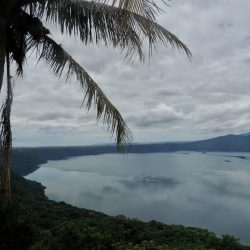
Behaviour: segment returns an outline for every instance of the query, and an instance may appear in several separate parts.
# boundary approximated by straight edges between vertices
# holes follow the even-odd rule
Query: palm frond
[[[39,60],[42,59],[47,63],[52,71],[56,76],[60,77],[66,66],[67,70],[66,72],[67,76],[67,79],[72,76],[75,76],[77,80],[81,85],[85,93],[84,101],[88,110],[94,103],[97,111],[97,120],[103,119],[103,121],[107,126],[110,131],[111,131],[112,135],[115,134],[117,146],[118,150],[123,150],[124,146],[129,145],[132,140],[132,135],[121,115],[119,112],[108,99],[103,92],[92,78],[88,74],[68,53],[64,51],[62,47],[53,40],[47,36],[44,36],[40,39],[33,39],[31,36],[28,41],[28,45],[29,49],[33,48],[37,49]]]
[[[57,0],[48,0],[47,4],[39,3],[33,4],[34,15],[38,16],[40,18],[45,17],[48,22],[59,24],[62,33],[66,32],[70,35],[78,36],[85,44],[92,43],[99,43],[102,39],[107,47],[110,44],[115,47],[119,46],[122,51],[126,50],[126,57],[131,58],[134,56],[135,52],[138,53],[140,59],[143,60],[142,42],[138,33],[134,30],[132,26],[124,25],[123,26],[122,17],[119,12],[115,12],[113,7],[86,1],[79,1],[65,0],[61,1]]]
[[[19,8],[17,12],[13,18],[12,17],[12,22],[9,26],[7,30],[7,49],[10,54],[12,59],[17,63],[17,74],[22,76],[23,70],[23,65],[26,58],[27,47],[26,44],[26,37],[28,32],[35,38],[39,38],[45,35],[50,33],[49,30],[44,27],[42,22],[37,18],[32,15],[27,13],[20,8]]]
[[[155,22],[151,21],[149,23],[148,19],[142,16],[138,15],[133,15],[133,19],[134,19],[137,26],[137,29],[142,30],[142,31],[147,38],[149,47],[150,55],[152,54],[152,49],[157,47],[157,45],[162,44],[164,45],[185,53],[189,59],[193,56],[191,52],[185,44],[175,35],[160,25]]]
[[[23,72],[23,66],[26,56],[26,38],[25,40],[26,34],[21,30],[20,30],[18,26],[14,25],[12,25],[12,27],[8,29],[7,46],[7,51],[11,54],[11,58],[15,61],[17,65],[17,69],[16,71],[19,76],[22,76]]]
[[[112,0],[112,6],[116,6],[122,9],[138,14],[147,18],[151,20],[155,20],[155,16],[161,11],[163,11],[156,3],[154,0]],[[163,3],[167,6],[166,1],[162,0],[159,1]],[[103,2],[103,0],[102,0],[98,0],[96,1]],[[105,0],[104,0],[105,2],[107,1]]]
[[[82,41],[86,43],[96,42],[97,43],[102,39],[106,45],[112,44],[115,47],[119,45],[122,50],[127,49],[127,55],[133,55],[136,50],[142,60],[143,58],[143,51],[142,46],[144,41],[147,39],[150,51],[159,43],[163,43],[165,45],[169,45],[185,52],[189,57],[191,54],[186,45],[183,43],[174,35],[166,29],[156,23],[145,15],[141,15],[123,8],[112,6],[105,4],[93,2],[75,0],[48,0],[33,4],[34,14],[40,18],[45,16],[48,22],[59,24],[62,32],[66,32],[72,35],[79,36]]]
[[[0,93],[1,91],[3,82],[4,74],[5,59],[6,51],[6,23],[5,21],[0,19]]]

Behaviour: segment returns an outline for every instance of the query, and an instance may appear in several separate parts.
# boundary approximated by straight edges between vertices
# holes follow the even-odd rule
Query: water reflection
[[[159,153],[155,154],[130,154],[125,156],[117,155],[110,155],[88,156],[59,161],[52,161],[41,166],[41,168],[26,178],[42,182],[47,188],[46,193],[51,199],[62,200],[78,206],[97,210],[114,215],[121,214],[146,220],[157,220],[171,224],[180,224],[208,228],[220,234],[232,234],[239,238],[246,243],[250,243],[248,232],[250,225],[250,183],[249,154],[232,154],[218,153],[214,154],[190,153]]]
[[[134,190],[135,189],[141,188],[146,189],[155,189],[153,190],[160,189],[170,187],[168,188],[173,188],[178,184],[179,184],[177,180],[173,178],[163,177],[157,177],[147,176],[145,177],[140,177],[142,178],[136,177],[132,178],[123,180],[121,180],[121,182],[126,188]]]

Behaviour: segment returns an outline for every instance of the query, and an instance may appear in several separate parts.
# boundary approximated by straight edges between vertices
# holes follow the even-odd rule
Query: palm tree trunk
[[[1,149],[1,189],[3,196],[5,202],[10,202],[11,200],[11,181],[10,183],[11,173],[10,169],[11,165],[11,156],[12,140],[12,136],[10,119],[11,111],[13,96],[11,79],[10,70],[10,63],[9,52],[6,52],[7,75],[7,96],[5,101],[2,107],[1,122],[1,135],[0,133],[1,146],[0,151]]]
[[[4,19],[0,18],[0,93],[1,91],[3,81],[4,73],[5,58],[6,48],[6,21]]]
[[[0,184],[1,192],[3,195],[4,201],[6,202],[10,201],[11,197],[10,186],[10,170],[8,166],[9,165],[6,160],[7,159],[9,158],[4,145],[6,140],[3,135],[5,125],[4,112],[7,99],[6,99],[4,104],[2,107],[1,111],[2,111],[1,121],[0,128],[1,126],[0,143]],[[0,94],[2,87],[4,78],[5,56],[7,56],[6,51],[6,21],[2,18],[0,18]],[[8,72],[10,75],[10,70],[8,65]],[[10,79],[8,76],[8,81],[9,83]],[[9,60],[8,58],[8,63],[9,65]]]

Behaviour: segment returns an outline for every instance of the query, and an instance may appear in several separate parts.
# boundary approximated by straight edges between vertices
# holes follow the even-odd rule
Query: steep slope
[[[242,245],[233,237],[227,235],[220,238],[213,233],[203,229],[186,227],[179,225],[168,225],[154,221],[146,223],[135,219],[129,219],[123,216],[118,216],[114,217],[90,210],[78,208],[67,204],[63,202],[56,202],[48,199],[44,193],[44,187],[40,184],[36,182],[25,180],[23,177],[13,174],[12,183],[14,194],[14,200],[12,204],[7,206],[0,202],[0,250],[12,249],[27,250],[56,250],[109,249],[119,250],[124,249],[128,249],[141,250],[145,249],[152,250],[189,250],[246,250],[250,248]]]

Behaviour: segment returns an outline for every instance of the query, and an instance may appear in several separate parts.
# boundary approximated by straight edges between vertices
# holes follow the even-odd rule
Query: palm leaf
[[[122,50],[127,49],[127,55],[133,55],[136,50],[139,53],[140,59],[143,59],[142,46],[144,41],[147,39],[150,51],[151,52],[153,47],[160,43],[174,47],[186,53],[190,58],[191,54],[186,45],[183,43],[174,35],[166,29],[156,23],[145,15],[140,15],[126,9],[95,2],[67,0],[48,0],[35,3],[33,5],[34,14],[40,18],[45,17],[48,22],[59,24],[62,32],[66,32],[72,35],[79,36],[82,41],[86,43],[96,42],[97,43],[102,39],[106,45],[112,44],[115,47],[119,45]],[[143,0],[144,3],[148,3],[148,8],[150,8],[149,3],[152,2]]]
[[[77,80],[81,85],[85,93],[85,100],[87,109],[91,109],[90,108],[94,102],[97,110],[97,120],[103,117],[103,122],[107,125],[112,134],[115,134],[117,146],[118,150],[122,150],[125,146],[130,144],[132,140],[132,135],[121,115],[119,112],[108,99],[103,92],[96,83],[80,65],[59,45],[53,40],[47,36],[44,36],[40,39],[33,39],[31,36],[28,40],[29,49],[34,48],[38,50],[39,60],[42,59],[47,63],[52,71],[55,75],[60,77],[66,66],[67,68],[67,79],[72,76],[75,76]]]
[[[1,91],[3,82],[4,72],[5,61],[6,49],[6,22],[4,20],[0,19],[0,93]]]
[[[156,4],[154,0],[112,0],[112,4],[113,6],[117,6],[122,9],[138,14],[147,18],[151,20],[155,20],[155,16],[159,13],[158,12],[162,11],[160,7]],[[165,4],[167,3],[163,0],[159,0],[163,3]],[[98,0],[101,1],[102,3],[102,0]]]

